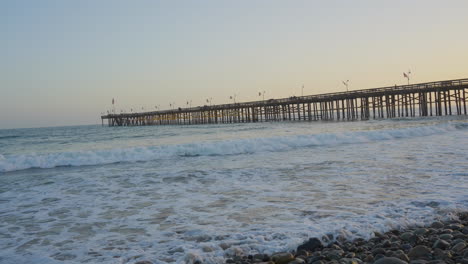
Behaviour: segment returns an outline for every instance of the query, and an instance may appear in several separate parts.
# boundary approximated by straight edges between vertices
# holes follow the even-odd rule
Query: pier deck
[[[357,90],[346,92],[332,93],[256,101],[186,108],[180,108],[169,110],[133,113],[110,114],[101,116],[102,124],[107,120],[109,126],[175,125],[233,123],[254,122],[287,121],[349,120],[361,120],[406,117],[454,115],[467,115],[466,96],[468,89],[468,79],[458,79],[442,81],[369,89]]]

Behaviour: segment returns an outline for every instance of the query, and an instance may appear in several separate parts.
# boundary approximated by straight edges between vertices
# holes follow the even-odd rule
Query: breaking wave
[[[468,124],[460,123],[449,123],[451,124],[414,127],[397,129],[377,130],[336,133],[313,134],[275,137],[244,139],[218,141],[212,142],[200,142],[187,144],[137,147],[118,149],[113,149],[67,152],[49,153],[43,154],[39,153],[16,155],[0,155],[0,172],[7,172],[35,168],[51,168],[65,166],[74,166],[97,165],[125,162],[150,161],[177,156],[191,157],[196,156],[216,156],[288,151],[293,149],[320,146],[374,142],[386,140],[400,139],[434,135],[468,128]]]

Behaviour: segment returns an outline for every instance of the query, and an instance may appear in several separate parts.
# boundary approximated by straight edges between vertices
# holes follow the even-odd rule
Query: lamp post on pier
[[[343,83],[346,87],[346,91],[349,92],[348,86],[349,84],[349,80],[345,80],[347,81],[343,81]]]
[[[265,93],[267,92],[263,91],[263,92],[259,92],[258,95],[260,96],[264,96],[262,97],[264,102],[265,98],[263,97],[265,97]]]
[[[233,100],[234,104],[236,103],[236,96],[238,95],[234,94],[233,96],[230,96],[230,99]]]
[[[404,79],[405,78],[407,78],[408,84],[409,86],[410,82],[410,76],[411,72],[410,69],[407,73],[403,72]]]

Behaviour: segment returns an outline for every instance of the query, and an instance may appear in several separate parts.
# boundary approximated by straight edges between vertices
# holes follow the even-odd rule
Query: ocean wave
[[[287,151],[293,149],[320,146],[363,143],[434,135],[457,130],[463,130],[468,128],[468,124],[456,123],[449,124],[381,130],[316,134],[246,139],[229,140],[210,142],[201,142],[186,144],[139,147],[120,149],[113,149],[67,152],[40,154],[0,155],[0,172],[7,172],[35,168],[50,168],[68,166],[102,165],[123,162],[150,161],[177,156],[187,157],[232,155]]]
[[[8,139],[17,138],[21,137],[22,136],[14,135],[7,135],[3,136],[0,136],[0,140]]]

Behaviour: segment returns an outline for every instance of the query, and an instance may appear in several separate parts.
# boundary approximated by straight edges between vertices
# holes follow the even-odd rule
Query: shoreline
[[[296,250],[289,252],[280,252],[269,255],[265,254],[259,254],[244,256],[232,256],[226,258],[225,264],[251,264],[255,263],[268,264],[356,264],[365,263],[388,264],[431,264],[454,263],[468,264],[468,210],[454,214],[459,218],[442,221],[436,221],[427,226],[409,228],[402,230],[393,230],[383,233],[374,232],[375,236],[367,240],[360,238],[352,240],[347,240],[339,237],[325,236],[320,239],[314,237],[298,246]]]

